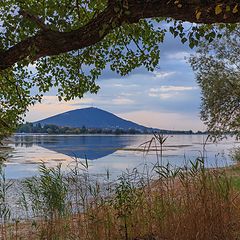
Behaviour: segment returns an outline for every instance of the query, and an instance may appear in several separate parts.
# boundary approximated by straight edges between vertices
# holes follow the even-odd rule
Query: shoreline
[[[233,196],[235,191],[240,192],[240,164],[236,163],[235,165],[216,169],[206,169],[206,173],[202,173],[201,168],[192,175],[185,179],[180,176],[176,177],[170,177],[163,180],[160,179],[152,180],[142,187],[139,186],[135,191],[145,192],[144,197],[144,202],[149,198],[159,194],[163,198],[168,197],[175,199],[174,201],[178,202],[178,196],[185,199],[186,195],[185,191],[192,196],[196,197],[201,193],[207,201],[214,201],[214,204],[210,206],[219,210],[220,204],[222,208],[226,208],[228,206],[224,206],[216,200],[210,200],[213,196],[213,192],[205,192],[201,190],[203,185],[206,191],[209,191],[209,187],[218,194],[218,188],[215,189],[222,180],[231,183],[234,191]],[[60,230],[55,226],[61,226],[66,224],[71,227],[68,234],[74,234],[74,225],[78,226],[79,220],[85,229],[88,225],[84,225],[89,221],[91,222],[92,214],[99,214],[99,211],[102,212],[99,217],[106,211],[110,211],[110,214],[116,214],[112,208],[107,203],[109,197],[115,199],[115,195],[106,195],[106,200],[107,208],[106,210],[105,205],[95,205],[95,201],[98,201],[96,197],[88,198],[90,208],[81,212],[71,212],[71,214],[54,219],[35,218],[31,217],[26,219],[22,218],[15,219],[13,221],[1,226],[4,231],[9,231],[16,226],[16,222],[17,220],[18,231],[14,230],[16,234],[21,235],[24,239],[31,234],[30,239],[38,239],[39,230],[43,230],[53,226],[56,231]],[[212,181],[216,181],[216,187],[214,182],[209,182],[209,186],[200,182],[208,175]],[[199,211],[204,207],[199,202],[192,201],[187,204],[193,204],[193,209],[190,205],[191,211],[195,208],[195,203],[200,204],[199,209],[197,207],[196,211]],[[179,218],[183,222],[187,221],[181,216],[184,212],[174,212],[174,214],[180,214]],[[145,232],[145,236],[152,234],[157,236],[158,232],[152,233],[149,231]],[[140,240],[150,239],[144,237],[139,233],[139,238],[131,238],[134,239],[142,239]],[[63,232],[60,231],[60,236],[64,236]],[[140,220],[145,221],[146,220],[144,216]],[[191,221],[196,221],[200,218],[195,218]],[[224,195],[221,201],[225,201]],[[207,211],[209,211],[209,206],[207,205]],[[235,201],[240,199],[235,197]],[[97,238],[101,240],[106,238]],[[177,238],[181,240],[186,238]],[[205,210],[202,210],[204,215]],[[222,194],[218,196],[221,198]],[[158,239],[157,237],[151,239]],[[167,195],[165,197],[165,191]],[[131,199],[127,200],[131,202]],[[229,204],[227,200],[226,204]],[[190,213],[194,215],[194,212]],[[199,212],[195,213],[199,215]],[[192,215],[186,215],[189,217]],[[176,224],[173,221],[172,224]],[[172,237],[167,239],[173,239]],[[177,198],[174,197],[176,194]],[[64,239],[69,239],[65,237]]]

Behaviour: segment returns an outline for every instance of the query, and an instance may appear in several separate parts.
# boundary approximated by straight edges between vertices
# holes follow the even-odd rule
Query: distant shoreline
[[[199,131],[195,132],[191,130],[185,131],[187,130],[170,130],[151,128],[143,128],[145,129],[137,128],[122,128],[117,125],[105,128],[97,127],[88,127],[84,126],[80,127],[62,126],[51,124],[46,124],[44,125],[40,124],[26,123],[22,125],[17,129],[16,133],[29,134],[31,133],[36,134],[48,134],[50,135],[55,134],[59,135],[60,134],[72,134],[76,135],[91,134],[95,135],[95,134],[118,135],[123,135],[130,134],[128,135],[145,134],[152,134],[155,132],[165,135],[171,134],[178,135],[182,134],[186,135],[199,134],[209,134],[206,132]]]
[[[17,136],[27,136],[31,135],[40,136],[62,136],[60,135],[65,136],[116,136],[139,135],[151,135],[154,133],[121,133],[117,134],[111,133],[78,133],[80,134],[72,133],[38,133],[34,132],[28,133],[21,133],[17,132],[12,135]],[[163,135],[207,135],[210,133],[203,133],[205,132],[197,133],[182,133],[170,132],[168,133],[163,133]]]

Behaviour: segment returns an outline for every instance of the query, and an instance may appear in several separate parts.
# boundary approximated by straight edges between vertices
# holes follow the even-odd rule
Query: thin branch
[[[38,17],[26,11],[21,9],[19,12],[19,14],[23,16],[25,18],[33,22],[41,29],[45,31],[49,30],[49,27]]]

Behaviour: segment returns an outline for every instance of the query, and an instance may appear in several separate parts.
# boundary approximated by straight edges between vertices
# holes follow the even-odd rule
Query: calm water
[[[10,157],[6,164],[6,174],[7,178],[21,178],[33,176],[38,174],[38,169],[39,163],[44,162],[48,166],[57,166],[60,162],[65,170],[74,163],[74,159],[78,158],[83,160],[87,157],[89,164],[89,172],[95,174],[105,174],[108,168],[113,178],[121,174],[122,171],[136,167],[142,168],[144,164],[153,165],[157,160],[155,151],[151,151],[147,154],[142,151],[141,144],[151,139],[152,135],[125,135],[121,136],[111,135],[99,135],[101,136],[91,135],[82,136],[76,135],[15,135],[12,139],[12,143],[8,145],[11,147],[9,153]],[[165,164],[169,163],[174,166],[181,166],[189,160],[194,160],[203,153],[203,144],[206,139],[206,135],[170,135],[164,145],[164,155],[163,159]],[[208,141],[205,147],[206,151],[207,163],[208,167],[223,166],[233,164],[229,155],[229,151],[235,147],[240,146],[240,144],[233,139],[228,139],[215,144]]]

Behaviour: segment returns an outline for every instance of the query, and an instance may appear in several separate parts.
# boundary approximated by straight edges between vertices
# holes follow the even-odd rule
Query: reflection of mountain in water
[[[137,139],[133,136],[60,136],[56,136],[51,135],[41,136],[34,135],[30,136],[25,136],[15,136],[15,145],[17,146],[22,145],[20,146],[30,147],[35,144],[47,149],[60,153],[73,157],[85,158],[85,156],[90,160],[98,159],[111,154],[118,150],[119,148],[123,148],[133,144]]]

